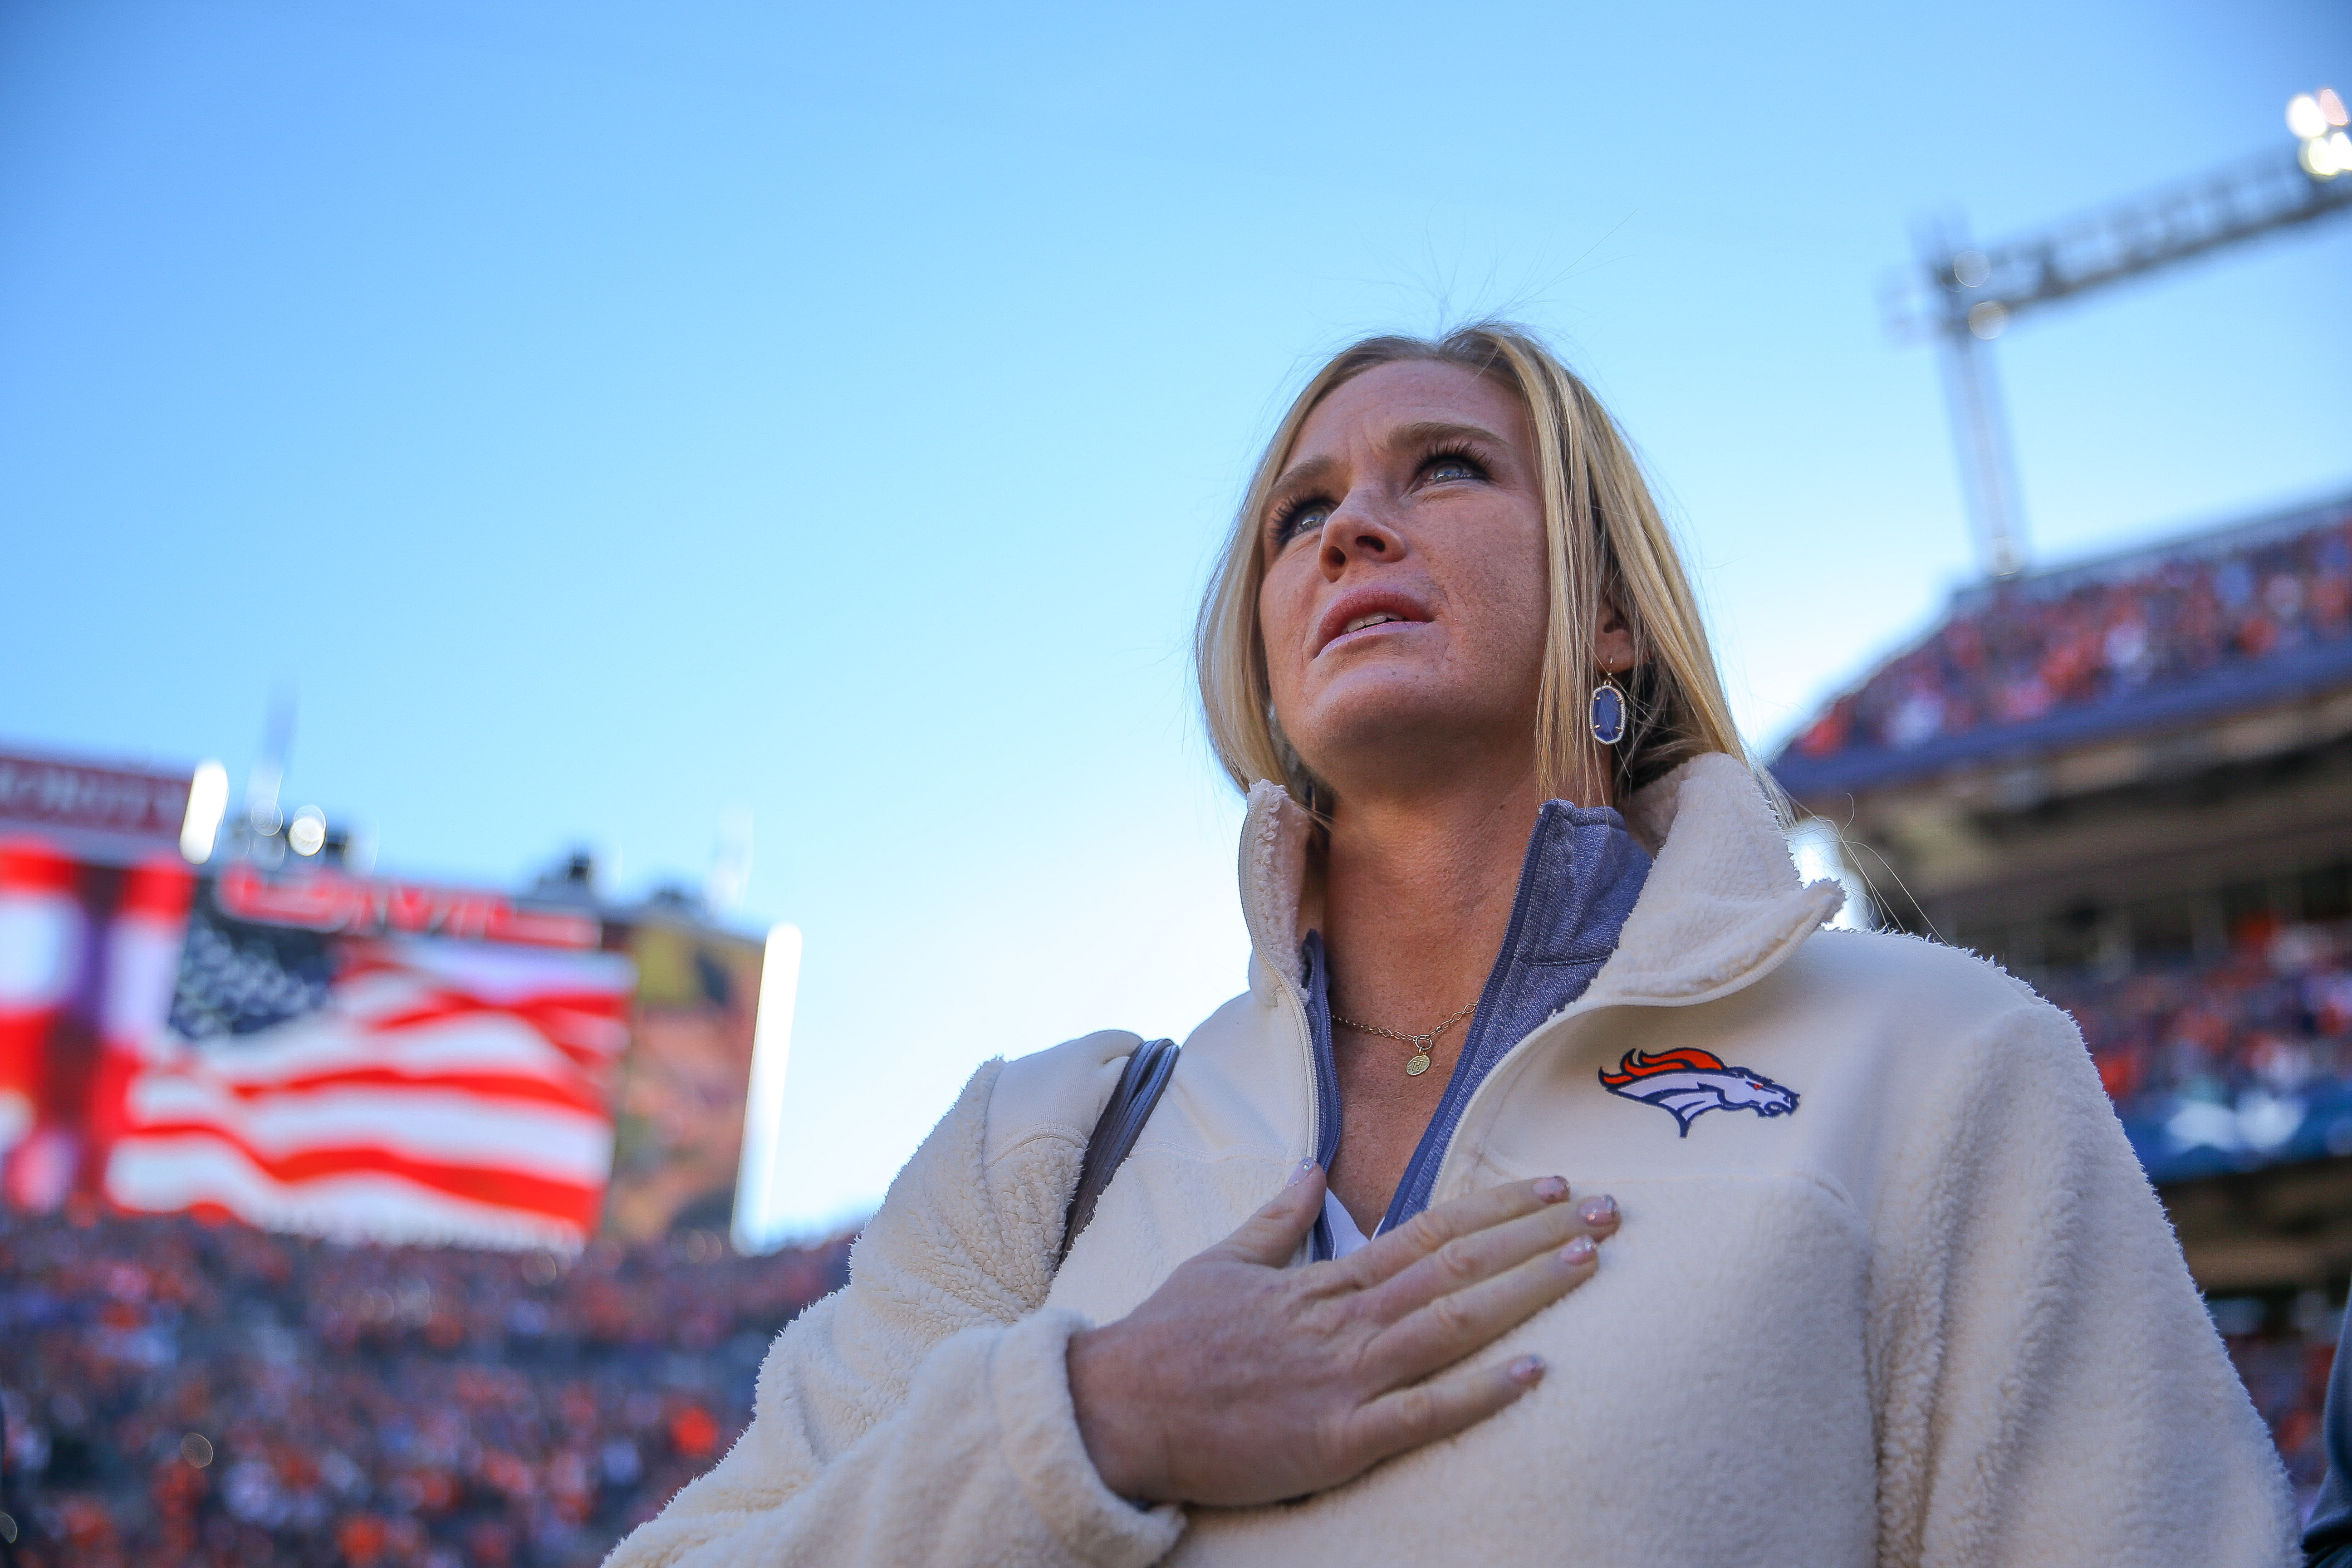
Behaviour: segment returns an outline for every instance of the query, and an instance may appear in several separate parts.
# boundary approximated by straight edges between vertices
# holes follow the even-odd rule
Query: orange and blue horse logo
[[[1748,1110],[1768,1118],[1789,1114],[1798,1108],[1798,1093],[1747,1068],[1728,1066],[1709,1052],[1685,1047],[1648,1055],[1637,1050],[1627,1053],[1615,1072],[1601,1069],[1599,1080],[1612,1093],[1663,1108],[1676,1119],[1682,1137],[1687,1137],[1692,1121],[1705,1112],[1717,1110]]]

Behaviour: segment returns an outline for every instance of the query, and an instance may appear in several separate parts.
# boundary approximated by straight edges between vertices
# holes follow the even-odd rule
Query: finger
[[[1393,1231],[1377,1237],[1346,1261],[1355,1266],[1360,1281],[1366,1287],[1385,1280],[1460,1237],[1565,1204],[1571,1194],[1566,1179],[1555,1175],[1527,1182],[1506,1184],[1423,1211]]]
[[[1286,1266],[1321,1214],[1326,1178],[1320,1167],[1304,1160],[1293,1171],[1286,1188],[1234,1232],[1201,1255],[1276,1268]]]
[[[1496,1277],[1440,1297],[1382,1330],[1365,1350],[1367,1368],[1382,1382],[1392,1384],[1423,1377],[1475,1352],[1561,1298],[1591,1278],[1598,1267],[1599,1249],[1591,1237],[1580,1236]]]
[[[1620,1218],[1613,1198],[1602,1195],[1571,1203],[1563,1203],[1451,1240],[1370,1291],[1365,1304],[1380,1321],[1395,1321],[1448,1294],[1494,1278],[1582,1236],[1598,1241],[1614,1234]]]
[[[1342,1438],[1345,1456],[1359,1469],[1402,1452],[1464,1430],[1512,1404],[1542,1380],[1547,1367],[1539,1356],[1527,1354],[1497,1366],[1473,1369],[1391,1392],[1360,1406],[1349,1418]]]

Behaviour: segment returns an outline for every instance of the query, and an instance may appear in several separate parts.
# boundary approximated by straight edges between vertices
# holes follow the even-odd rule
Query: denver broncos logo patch
[[[1767,1119],[1790,1113],[1798,1108],[1798,1093],[1747,1068],[1728,1066],[1709,1052],[1685,1047],[1649,1056],[1638,1050],[1628,1052],[1615,1072],[1601,1068],[1598,1079],[1611,1093],[1657,1106],[1674,1115],[1685,1138],[1696,1116],[1714,1110],[1749,1110]]]

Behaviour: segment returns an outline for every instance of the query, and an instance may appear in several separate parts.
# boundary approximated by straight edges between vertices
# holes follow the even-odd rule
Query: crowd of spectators
[[[2300,1503],[2307,1512],[2326,1470],[2323,1420],[2327,1386],[2336,1348],[2341,1312],[2328,1310],[2324,1298],[2313,1291],[2283,1310],[2258,1299],[2226,1300],[2212,1304],[2217,1327],[2221,1329],[2233,1363],[2274,1440]]]
[[[1997,584],[1955,613],[1923,642],[1874,672],[1858,689],[1840,699],[1795,742],[1800,756],[1826,757],[1852,749],[1911,749],[1940,736],[2038,719],[2056,710],[2097,704],[2233,663],[2352,636],[2352,513],[2300,532],[2225,552],[2186,550],[2153,555],[2111,572]]]
[[[46,1218],[0,1213],[0,1391],[7,1428],[0,1527],[26,1568],[139,1565],[546,1568],[591,1563],[727,1448],[749,1420],[754,1376],[773,1333],[845,1279],[847,1242],[741,1259],[716,1236],[695,1231],[635,1248],[599,1241],[577,1257],[334,1245],[190,1217],[133,1219],[75,1205]]]
[[[2242,934],[2226,953],[2200,963],[2152,966],[2113,979],[2059,975],[2043,982],[2050,998],[2071,1013],[2080,1026],[2110,1096],[2124,1115],[2183,1100],[2237,1105],[2251,1093],[2282,1102],[2317,1085],[2352,1079],[2352,944],[2340,926],[2315,923],[2281,926],[2263,921]]]
[[[2183,1106],[2208,1112],[2189,1129],[2257,1159],[2267,1141],[2284,1146],[2302,1124],[2305,1104],[2352,1080],[2352,929],[2341,923],[2282,925],[2258,920],[2239,930],[2228,952],[2202,962],[2152,966],[2110,980],[2082,974],[2044,977],[2045,994],[2077,1019],[2105,1085],[2129,1126],[2137,1118],[2179,1124]],[[2312,1291],[2287,1307],[2253,1299],[2217,1301],[2212,1310],[2238,1371],[2272,1432],[2302,1501],[2310,1503],[2326,1468],[2321,1421],[2341,1315]],[[2331,1131],[2326,1150],[2347,1153]]]

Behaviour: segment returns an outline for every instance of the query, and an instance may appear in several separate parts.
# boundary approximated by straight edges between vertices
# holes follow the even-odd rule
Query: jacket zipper
[[[1540,1038],[1590,1014],[1609,1006],[1640,1005],[1622,1000],[1592,999],[1587,994],[1537,1026],[1496,1061],[1468,1097],[1439,1157],[1439,1165],[1430,1191],[1430,1206],[1436,1206],[1444,1192],[1454,1151],[1459,1146],[1462,1133],[1473,1125],[1475,1112],[1479,1110],[1487,1087]]]
[[[1479,1078],[1476,1088],[1464,1094],[1460,1076],[1472,1058],[1467,1037],[1452,1079],[1383,1215],[1372,1235],[1384,1231],[1396,1205],[1428,1162],[1437,1163],[1429,1199],[1434,1205],[1453,1150],[1487,1084],[1541,1034],[1576,1016],[1593,999],[1587,994],[1522,1037]],[[1307,1156],[1324,1163],[1324,1100],[1339,1102],[1334,1068],[1317,1048],[1311,1006],[1307,996],[1281,966],[1268,962],[1273,951],[1265,941],[1255,908],[1245,900],[1245,915],[1259,963],[1265,964],[1287,1005],[1309,1083]],[[1521,935],[1533,893],[1529,873],[1539,850],[1532,837],[1517,885],[1503,945],[1480,996],[1480,1013],[1486,1014]],[[1328,1223],[1318,1215],[1310,1244],[1310,1258],[1328,1257],[1332,1249]],[[1462,1100],[1451,1124],[1440,1134],[1441,1119],[1459,1095]],[[1246,883],[1249,835],[1245,824],[1243,870]],[[1328,954],[1317,954],[1324,969],[1328,994]]]
[[[1431,1195],[1434,1200],[1434,1183],[1476,1091],[1544,1026],[1521,1037],[1477,1079],[1475,1087],[1465,1086],[1465,1077],[1475,1060],[1480,1026],[1492,1015],[1498,993],[1522,940],[1533,893],[1533,872],[1539,858],[1547,820],[1541,813],[1525,855],[1504,940],[1486,982],[1482,988],[1470,1032],[1465,1035],[1444,1093],[1402,1176],[1374,1235],[1385,1230],[1396,1216],[1397,1206],[1417,1184],[1420,1176],[1433,1164]]]

